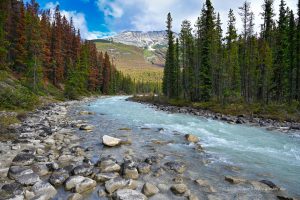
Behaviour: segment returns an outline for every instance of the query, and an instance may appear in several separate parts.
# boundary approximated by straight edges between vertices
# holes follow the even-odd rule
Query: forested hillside
[[[233,10],[229,10],[227,22],[223,18],[221,23],[220,16],[215,10],[210,0],[206,0],[199,17],[195,25],[195,31],[191,22],[186,20],[182,22],[181,31],[179,40],[175,41],[172,29],[172,19],[171,14],[168,15],[167,26],[169,44],[164,74],[163,91],[167,97],[175,99],[182,99],[195,102],[208,102],[215,101],[222,105],[225,105],[236,102],[243,102],[249,104],[258,103],[262,105],[267,105],[272,103],[279,104],[297,104],[299,110],[300,90],[300,0],[298,4],[297,14],[287,7],[285,1],[281,0],[280,8],[273,8],[273,0],[262,0],[263,12],[260,16],[254,16],[249,2],[245,2],[238,10],[240,17],[235,16]],[[263,22],[260,32],[256,33],[254,27],[254,17],[263,18]],[[239,35],[236,25],[236,20],[242,20],[243,24],[243,29]],[[279,9],[279,13],[278,20],[275,18],[274,9]],[[227,23],[227,30],[222,30],[221,25],[223,23]]]
[[[141,83],[136,83],[129,77],[124,75],[116,69],[107,53],[98,52],[94,43],[82,40],[80,34],[80,30],[75,29],[72,19],[68,19],[61,14],[58,5],[53,13],[49,10],[40,10],[38,3],[33,0],[25,4],[21,1],[15,0],[1,0],[0,5],[0,68],[3,75],[8,73],[9,81],[18,80],[17,84],[21,84],[24,90],[19,91],[20,95],[26,91],[30,93],[32,97],[42,95],[54,95],[59,94],[64,97],[71,98],[77,98],[80,96],[90,94],[115,94],[120,92],[129,94],[148,89]],[[1,89],[1,106],[6,105],[17,97],[12,87],[5,87],[6,83],[3,83]]]

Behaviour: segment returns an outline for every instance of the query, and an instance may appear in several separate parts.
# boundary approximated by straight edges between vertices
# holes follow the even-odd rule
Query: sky
[[[186,19],[189,20],[194,24],[197,18],[200,14],[201,9],[205,0],[51,0],[37,0],[41,9],[54,9],[58,4],[63,15],[65,15],[69,20],[72,16],[75,27],[81,29],[81,34],[84,39],[95,39],[114,35],[123,31],[154,31],[165,30],[165,24],[167,13],[171,12],[173,19],[173,30],[179,33],[181,22]],[[241,28],[241,19],[238,13],[238,7],[242,5],[245,0],[212,0],[215,11],[220,13],[223,31],[226,32],[227,21],[228,9],[233,8],[236,18],[236,25],[239,31]],[[255,30],[258,31],[262,21],[261,17],[263,0],[248,0],[251,4],[251,8],[255,15]],[[296,13],[297,3],[298,0],[286,0],[286,5]],[[278,14],[280,0],[274,0],[274,10],[278,17]]]

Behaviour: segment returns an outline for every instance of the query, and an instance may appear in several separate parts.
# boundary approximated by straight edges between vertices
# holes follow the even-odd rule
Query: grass
[[[236,116],[243,115],[250,116],[267,119],[271,119],[283,122],[284,121],[300,122],[300,106],[299,102],[285,103],[271,103],[267,105],[265,104],[261,104],[257,103],[253,104],[248,104],[241,102],[237,102],[223,105],[216,101],[204,102],[191,102],[183,100],[169,99],[164,97],[144,96],[135,96],[134,100],[145,102],[165,105],[169,105],[181,107],[191,107],[196,109],[207,110],[211,111],[215,113],[220,113],[226,115],[231,115]]]
[[[0,141],[4,141],[13,140],[15,139],[15,135],[10,133],[9,133],[8,129],[10,125],[20,122],[16,115],[8,115],[6,116],[1,116],[0,119]]]
[[[163,61],[153,61],[149,62],[146,57],[151,57],[154,53],[149,51],[138,47],[127,45],[119,43],[112,43],[104,42],[97,40],[95,42],[98,50],[103,52],[107,52],[113,60],[114,64],[116,64],[118,70],[119,70],[125,74],[130,76],[137,81],[151,82],[156,83],[162,81],[163,73],[163,69],[161,66],[163,63]]]

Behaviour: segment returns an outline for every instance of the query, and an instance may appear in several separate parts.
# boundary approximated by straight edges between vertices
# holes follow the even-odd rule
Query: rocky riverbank
[[[16,139],[12,141],[0,142],[0,199],[40,199],[67,199],[71,200],[86,199],[117,199],[121,200],[168,199],[229,199],[237,193],[243,198],[269,199],[276,198],[285,199],[284,195],[276,185],[266,180],[248,180],[234,176],[218,177],[218,181],[222,181],[221,185],[212,185],[212,180],[204,179],[198,169],[203,168],[207,169],[206,165],[208,161],[204,158],[207,156],[202,148],[198,137],[187,134],[184,139],[177,133],[173,133],[174,140],[167,140],[165,135],[156,135],[150,134],[143,138],[129,128],[120,127],[109,135],[101,134],[101,138],[96,133],[104,131],[96,127],[113,126],[103,120],[99,124],[92,124],[91,119],[96,115],[91,111],[77,110],[77,106],[81,104],[88,104],[88,100],[79,102],[68,102],[52,104],[29,114],[22,123],[13,125],[10,128]],[[194,147],[193,157],[197,162],[196,167],[194,160],[186,159],[178,152],[168,152],[167,144],[186,144]],[[88,139],[92,141],[92,137],[97,138],[93,146],[83,145]],[[148,128],[140,127],[141,132],[153,131]],[[154,130],[158,133],[164,130]]]
[[[144,101],[140,99],[130,98],[128,98],[128,100],[153,106],[157,109],[160,110],[167,112],[174,113],[190,114],[192,115],[199,116],[216,120],[220,120],[231,124],[243,124],[252,126],[256,126],[265,128],[268,130],[276,130],[287,133],[290,132],[299,132],[300,134],[300,123],[296,122],[290,122],[286,121],[282,122],[276,120],[270,119],[260,118],[247,115],[231,116],[233,115],[226,115],[219,113],[215,113],[208,110],[196,109],[197,108],[187,107],[183,107],[173,106],[165,104],[161,104],[156,102],[152,103],[148,101]]]

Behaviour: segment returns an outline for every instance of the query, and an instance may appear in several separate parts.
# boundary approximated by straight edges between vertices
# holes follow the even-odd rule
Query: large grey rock
[[[25,174],[29,174],[33,173],[33,170],[27,167],[21,166],[11,166],[8,171],[8,177],[11,179],[16,179],[16,178]]]
[[[117,178],[115,178],[105,182],[105,188],[107,192],[111,194],[117,190],[125,188],[128,188],[133,189],[132,184],[132,180],[129,180],[123,179],[119,177]]]
[[[52,185],[57,186],[62,185],[69,176],[69,174],[66,170],[62,169],[57,169],[59,170],[54,171],[51,176],[50,175],[49,181]]]
[[[152,196],[158,193],[159,191],[159,189],[154,185],[150,183],[145,183],[142,189],[142,193],[144,194],[148,197]]]
[[[12,165],[19,166],[25,166],[30,165],[34,162],[35,158],[35,156],[33,154],[29,153],[21,153],[17,155],[16,155],[14,159],[12,161]]]
[[[40,180],[39,176],[35,173],[31,173],[29,174],[25,174],[18,177],[16,179],[17,182],[25,186],[31,186],[40,181]]]
[[[75,194],[70,194],[67,199],[68,200],[79,200],[83,199],[83,196],[82,195],[78,193],[73,193]]]
[[[76,193],[81,193],[94,188],[96,185],[96,181],[93,180],[89,178],[81,176],[71,176],[73,177],[69,177],[65,182],[65,189],[68,190],[74,189]]]
[[[173,193],[177,195],[181,195],[185,193],[188,189],[186,185],[184,184],[176,184],[172,186],[170,187],[172,188],[170,188]]]
[[[113,172],[117,172],[120,171],[121,168],[120,165],[118,165],[114,159],[110,158],[103,158],[102,160],[97,163],[97,166],[101,169],[99,170],[103,173]]]
[[[41,181],[36,183],[35,183],[32,188],[32,190],[36,196],[38,196],[43,195],[44,197],[44,198],[48,199],[52,199],[57,193],[56,189],[50,184],[51,183]],[[47,196],[44,196],[45,195]]]
[[[76,175],[87,176],[91,175],[93,172],[93,166],[91,166],[87,164],[81,164],[83,165],[76,166],[72,171],[72,175]]]
[[[183,163],[181,162],[171,161],[166,163],[165,162],[165,166],[169,168],[169,169],[181,174],[182,173],[186,170],[186,165]]]
[[[147,163],[143,162],[144,163],[139,163],[137,167],[139,173],[144,174],[148,174],[149,173],[151,169],[151,165]]]
[[[95,180],[101,182],[105,182],[112,179],[116,178],[120,175],[117,173],[99,173],[95,175]]]
[[[102,141],[105,146],[112,147],[120,145],[120,144],[122,140],[117,138],[112,137],[107,135],[105,135],[102,137]]]
[[[40,176],[44,176],[48,174],[49,173],[50,173],[49,169],[46,163],[37,163],[33,165],[32,166],[33,171],[39,175]]]
[[[137,191],[129,189],[122,189],[120,190],[119,190],[115,193],[114,198],[114,199],[119,200],[147,200],[147,197],[143,194]]]
[[[14,182],[12,183],[3,185],[1,189],[3,191],[7,194],[5,195],[12,196],[19,195],[23,193],[23,187],[20,183]]]

